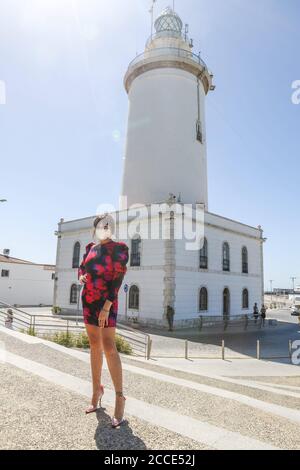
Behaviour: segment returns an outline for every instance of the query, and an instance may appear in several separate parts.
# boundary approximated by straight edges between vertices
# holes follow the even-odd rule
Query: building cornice
[[[171,55],[168,57],[154,59],[152,58],[143,60],[129,67],[125,75],[124,80],[124,85],[128,94],[133,81],[139,76],[149,71],[154,70],[166,68],[173,68],[183,70],[190,73],[201,80],[206,94],[212,89],[211,78],[212,77],[204,66],[186,58],[180,57],[177,58]]]

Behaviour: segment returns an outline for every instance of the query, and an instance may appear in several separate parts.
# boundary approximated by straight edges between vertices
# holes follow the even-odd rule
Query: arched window
[[[223,292],[223,315],[224,319],[228,318],[230,314],[230,292],[228,288],[225,288]]]
[[[72,264],[72,268],[77,268],[79,267],[80,259],[80,243],[78,242],[76,242],[73,249],[73,255]]]
[[[243,247],[242,250],[242,273],[248,274],[248,251],[246,247]]]
[[[139,309],[139,289],[136,285],[132,285],[129,290],[129,303],[128,308],[131,309]]]
[[[136,235],[131,241],[130,263],[130,266],[140,266],[140,259],[141,243],[141,239],[139,235]]]
[[[207,311],[208,309],[208,292],[206,288],[204,287],[203,286],[200,290],[199,301],[199,310],[202,311]]]
[[[243,309],[248,309],[249,307],[249,294],[248,289],[244,289],[242,295],[242,303]]]
[[[224,242],[223,245],[223,271],[230,271],[230,251],[229,244],[226,242]]]
[[[205,239],[204,237],[202,249],[201,247],[200,252],[200,268],[203,269],[208,269],[208,245],[206,237]]]
[[[77,304],[77,295],[78,289],[77,291],[77,286],[76,284],[72,284],[70,291],[70,304]]]

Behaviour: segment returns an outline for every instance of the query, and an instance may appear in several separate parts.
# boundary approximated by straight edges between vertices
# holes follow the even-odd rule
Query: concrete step
[[[159,372],[147,363],[130,359],[122,355],[124,382],[124,391],[128,398],[126,406],[130,427],[132,418],[155,427],[162,428],[164,432],[175,433],[177,437],[173,436],[177,446],[181,439],[191,439],[206,448],[244,448],[243,446],[266,448],[269,446],[293,449],[299,448],[300,401],[296,390],[266,389],[266,385],[251,383],[242,384],[239,380],[235,381],[229,378],[202,376],[196,374],[182,375],[182,371],[173,369],[171,373],[161,366]],[[13,335],[0,331],[0,338],[2,345],[2,358],[1,377],[5,376],[7,364],[26,372],[33,378],[40,377],[52,384],[84,396],[85,400],[89,398],[91,390],[89,364],[89,354],[64,348],[58,345],[24,335]],[[109,407],[114,405],[114,392],[107,366],[104,360],[103,381],[106,385],[106,402]],[[167,441],[162,439],[159,446],[168,446]],[[146,441],[148,436],[139,435]],[[37,389],[40,400],[41,390]],[[65,406],[60,406],[62,414]],[[182,440],[185,447],[187,441]]]

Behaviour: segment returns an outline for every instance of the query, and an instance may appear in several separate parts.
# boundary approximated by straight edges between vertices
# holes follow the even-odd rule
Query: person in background
[[[263,327],[265,325],[266,313],[266,309],[264,303],[261,308],[261,315]]]
[[[168,305],[167,307],[167,311],[166,316],[168,321],[169,327],[169,331],[173,331],[173,326],[174,314],[175,314],[174,310],[172,306]]]
[[[9,308],[7,311],[7,315],[5,321],[5,327],[10,328],[8,329],[12,329],[13,323],[13,313],[12,309]]]
[[[256,302],[253,307],[253,315],[255,319],[255,324],[257,320],[259,315],[259,310]]]

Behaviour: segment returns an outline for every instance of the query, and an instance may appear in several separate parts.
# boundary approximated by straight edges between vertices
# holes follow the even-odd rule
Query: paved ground
[[[176,330],[172,332],[164,331],[163,334],[149,328],[144,328],[139,330],[151,335],[153,343],[152,348],[152,357],[176,357],[180,358],[185,357],[185,340],[189,341],[188,349],[190,357],[194,358],[199,357],[220,358],[222,353],[221,349],[222,339],[225,339],[225,353],[227,358],[235,358],[247,356],[256,357],[257,340],[260,340],[261,358],[271,358],[275,361],[280,360],[289,356],[289,340],[300,340],[300,326],[297,317],[292,317],[289,310],[269,310],[267,316],[278,320],[278,327],[266,327],[255,331],[239,333],[233,333],[201,334],[195,329],[187,329],[183,331]]]
[[[105,360],[102,381],[105,385],[105,394],[102,401],[103,407],[97,414],[85,416],[84,409],[89,400],[91,390],[89,360],[89,353],[67,349],[50,342],[0,328],[0,408],[0,449],[171,449],[300,449],[300,368],[284,361],[268,362],[249,359],[228,361],[214,360],[154,359],[147,361],[122,355],[124,383],[124,392],[127,397],[126,406],[126,422],[118,429],[110,428],[110,417],[113,412],[114,394],[112,383]]]
[[[223,338],[225,341],[225,355],[227,359],[249,357],[256,357],[257,340],[260,340],[260,353],[262,358],[267,359],[272,358],[273,361],[281,361],[282,358],[288,358],[289,354],[289,340],[295,340],[300,339],[300,326],[297,317],[291,316],[289,309],[281,310],[268,310],[267,317],[278,320],[278,327],[265,327],[260,330],[240,333],[235,333],[201,334],[195,329],[187,329],[183,331],[177,330],[169,333],[166,329],[162,333],[150,328],[139,328],[136,332],[150,334],[152,339],[152,350],[151,354],[153,358],[166,357],[180,358],[185,357],[185,340],[189,340],[188,351],[189,357],[194,358],[220,358],[222,353],[221,346]],[[23,308],[24,311],[36,315],[51,315],[51,308],[47,307],[40,308]],[[120,323],[118,331],[122,334],[123,328]],[[60,320],[55,316],[56,322]]]

